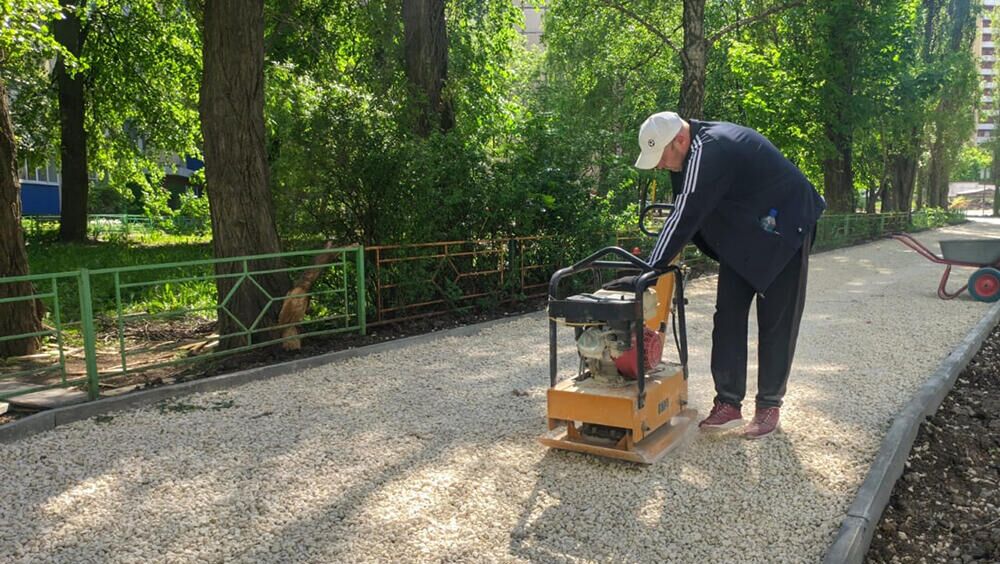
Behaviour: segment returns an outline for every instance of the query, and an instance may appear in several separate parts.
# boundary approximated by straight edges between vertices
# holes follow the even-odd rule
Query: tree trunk
[[[831,212],[838,213],[855,213],[855,193],[853,184],[852,135],[836,130],[837,126],[827,125],[827,137],[833,145],[835,154],[821,162],[824,174],[824,196]]]
[[[992,210],[992,216],[996,217],[1000,216],[1000,198],[998,198],[998,194],[1000,194],[1000,189],[998,189],[998,182],[1000,182],[1000,143],[995,140],[990,143],[992,146],[992,154],[991,173],[994,184],[994,190]]]
[[[887,190],[888,194],[888,206],[884,206],[883,211],[909,211],[912,205],[914,189],[916,178],[917,165],[916,160],[911,154],[894,154],[889,157],[890,186]]]
[[[62,57],[58,57],[55,72],[58,93],[61,139],[60,147],[61,169],[60,240],[67,242],[81,242],[86,240],[89,184],[87,153],[87,136],[84,124],[85,109],[84,77],[81,72],[71,76]],[[86,0],[59,0],[63,10],[64,18],[54,24],[55,39],[76,57],[82,52],[83,38],[81,31],[81,22],[75,9],[66,9],[70,5],[84,6]]]
[[[935,126],[935,138],[930,151],[930,158],[928,166],[927,203],[930,207],[947,208],[947,202],[948,184],[944,137],[945,125],[939,117]],[[939,111],[944,107],[943,103],[938,106]]]
[[[927,173],[925,169],[927,167],[924,167],[918,171],[917,178],[916,189],[917,193],[916,198],[915,210],[919,210],[924,209],[926,202]]]
[[[414,93],[417,112],[415,128],[418,135],[426,138],[435,128],[445,133],[454,127],[454,114],[451,102],[443,98],[443,90],[447,80],[448,54],[448,41],[445,17],[445,0],[403,0],[402,5],[404,32],[404,50],[406,75]]]
[[[281,252],[275,224],[265,147],[264,106],[264,0],[206,0],[204,10],[203,74],[200,104],[200,112],[204,145],[206,181],[211,213],[214,257],[221,258]],[[218,298],[223,307],[219,313],[220,348],[226,349],[266,340],[282,305],[272,299],[286,295],[289,288],[288,274],[278,273],[216,279]],[[280,268],[282,260],[250,260],[246,266],[250,272]],[[216,273],[221,276],[242,272],[244,264],[237,262],[216,264]]]
[[[936,110],[934,124],[934,141],[930,150],[928,178],[928,202],[931,207],[948,208],[948,184],[951,165],[954,159],[954,147],[965,139],[955,139],[957,131],[953,121],[960,108],[959,93],[955,90],[959,87],[952,80],[944,84]],[[971,0],[951,0],[947,9],[949,21],[946,50],[942,53],[942,57],[949,57],[952,53],[965,52],[971,47],[975,25],[975,20],[971,12]]]
[[[684,47],[680,54],[683,72],[678,113],[684,118],[702,119],[703,114],[707,61],[708,42],[705,36],[704,21],[705,0],[684,0],[683,11]]]
[[[28,275],[29,269],[21,223],[20,185],[16,161],[16,146],[10,114],[7,90],[4,80],[0,76],[0,278]],[[0,337],[41,332],[40,312],[34,299],[0,304]],[[38,350],[39,340],[33,337],[0,342],[0,358],[33,354]],[[34,291],[31,283],[0,283],[0,299],[32,295]]]
[[[824,30],[829,46],[829,60],[825,62],[826,81],[821,91],[825,135],[831,149],[822,163],[824,175],[824,196],[832,213],[855,213],[855,199],[853,161],[853,133],[855,125],[852,108],[854,79],[856,64],[856,47],[853,43],[852,36],[844,31],[855,25],[856,7],[853,2],[838,2],[829,4],[827,18],[833,22],[828,29]]]

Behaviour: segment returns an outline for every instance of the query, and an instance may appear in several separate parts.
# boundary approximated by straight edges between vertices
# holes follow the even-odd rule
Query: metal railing
[[[96,240],[116,238],[124,239],[141,238],[156,233],[162,227],[169,227],[176,231],[197,233],[208,232],[208,227],[203,219],[181,216],[168,217],[157,219],[138,214],[88,214],[87,236]],[[22,225],[28,236],[37,237],[48,231],[56,231],[61,217],[50,215],[38,215],[36,216],[23,216]]]
[[[377,325],[437,315],[477,305],[492,305],[545,295],[549,276],[561,259],[565,249],[556,244],[556,239],[547,237],[516,237],[487,240],[438,242],[422,244],[373,246],[366,249],[373,267],[371,285],[373,290],[375,319],[370,324]]]
[[[128,380],[131,375],[200,362],[299,339],[352,331],[366,333],[366,308],[364,252],[361,246],[151,265],[2,278],[0,284],[31,282],[33,294],[1,299],[0,304],[36,299],[47,311],[41,331],[0,337],[0,342],[39,337],[43,343],[39,353],[25,357],[0,359],[0,399],[57,387],[84,385],[91,399],[97,398],[101,386]],[[320,270],[320,276],[308,291],[279,295],[269,292],[263,278],[307,272]],[[264,305],[253,323],[241,323],[230,305],[239,288],[257,293]],[[310,303],[299,319],[283,324],[273,323],[286,299],[308,299]],[[235,320],[236,330],[218,335],[216,321],[224,315]],[[215,284],[227,279],[231,288],[221,301],[216,298]],[[333,259],[319,266],[313,262],[320,254]],[[95,309],[95,304],[114,303],[110,310]],[[219,342],[241,340],[222,349]]]
[[[86,371],[72,370],[68,365],[68,359],[74,350],[83,350],[80,346],[82,335],[88,332],[79,318],[72,320],[63,316],[70,302],[78,312],[86,299],[79,272],[59,273],[0,278],[0,286],[29,283],[32,289],[31,294],[0,298],[0,305],[31,301],[42,306],[47,313],[40,331],[0,336],[0,342],[14,341],[28,339],[38,339],[49,353],[11,359],[0,359],[0,399],[57,387],[66,387],[88,383]],[[57,376],[53,381],[52,374]]]

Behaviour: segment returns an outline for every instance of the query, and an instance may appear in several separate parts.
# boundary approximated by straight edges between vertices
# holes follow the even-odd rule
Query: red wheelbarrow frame
[[[946,286],[953,266],[958,266],[976,268],[992,267],[996,268],[1000,267],[1000,261],[993,263],[975,263],[962,261],[950,260],[938,256],[910,235],[903,233],[894,233],[888,237],[897,240],[927,259],[935,263],[947,265],[939,284],[938,291],[938,295],[941,299],[948,300],[955,298],[968,289],[968,284],[963,285],[959,290],[953,293],[947,291]]]

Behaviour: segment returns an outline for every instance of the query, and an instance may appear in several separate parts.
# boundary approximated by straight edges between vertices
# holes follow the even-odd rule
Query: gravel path
[[[8,562],[265,562],[530,561],[697,562],[714,558],[728,562],[816,562],[825,553],[893,415],[979,319],[987,307],[966,297],[947,303],[934,296],[941,269],[892,241],[882,242],[815,255],[797,359],[783,413],[784,434],[753,443],[734,437],[703,437],[655,467],[641,467],[543,448],[534,439],[544,431],[544,395],[547,382],[547,326],[540,315],[518,318],[471,337],[451,337],[159,406],[71,424],[0,449],[0,552]],[[706,277],[689,285],[693,406],[704,413],[711,405],[712,387],[708,366],[715,279]],[[1000,225],[979,222],[920,235],[925,243],[953,236],[1000,236]],[[564,332],[564,368],[573,365],[570,332]]]

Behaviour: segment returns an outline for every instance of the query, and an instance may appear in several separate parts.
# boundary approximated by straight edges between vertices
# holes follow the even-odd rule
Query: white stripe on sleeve
[[[697,178],[700,167],[702,143],[701,137],[695,137],[692,143],[691,154],[682,192],[677,198],[673,212],[664,225],[657,243],[651,255],[650,263],[654,264],[662,259],[662,255],[671,240],[684,209],[688,196],[694,192],[697,187]]]

